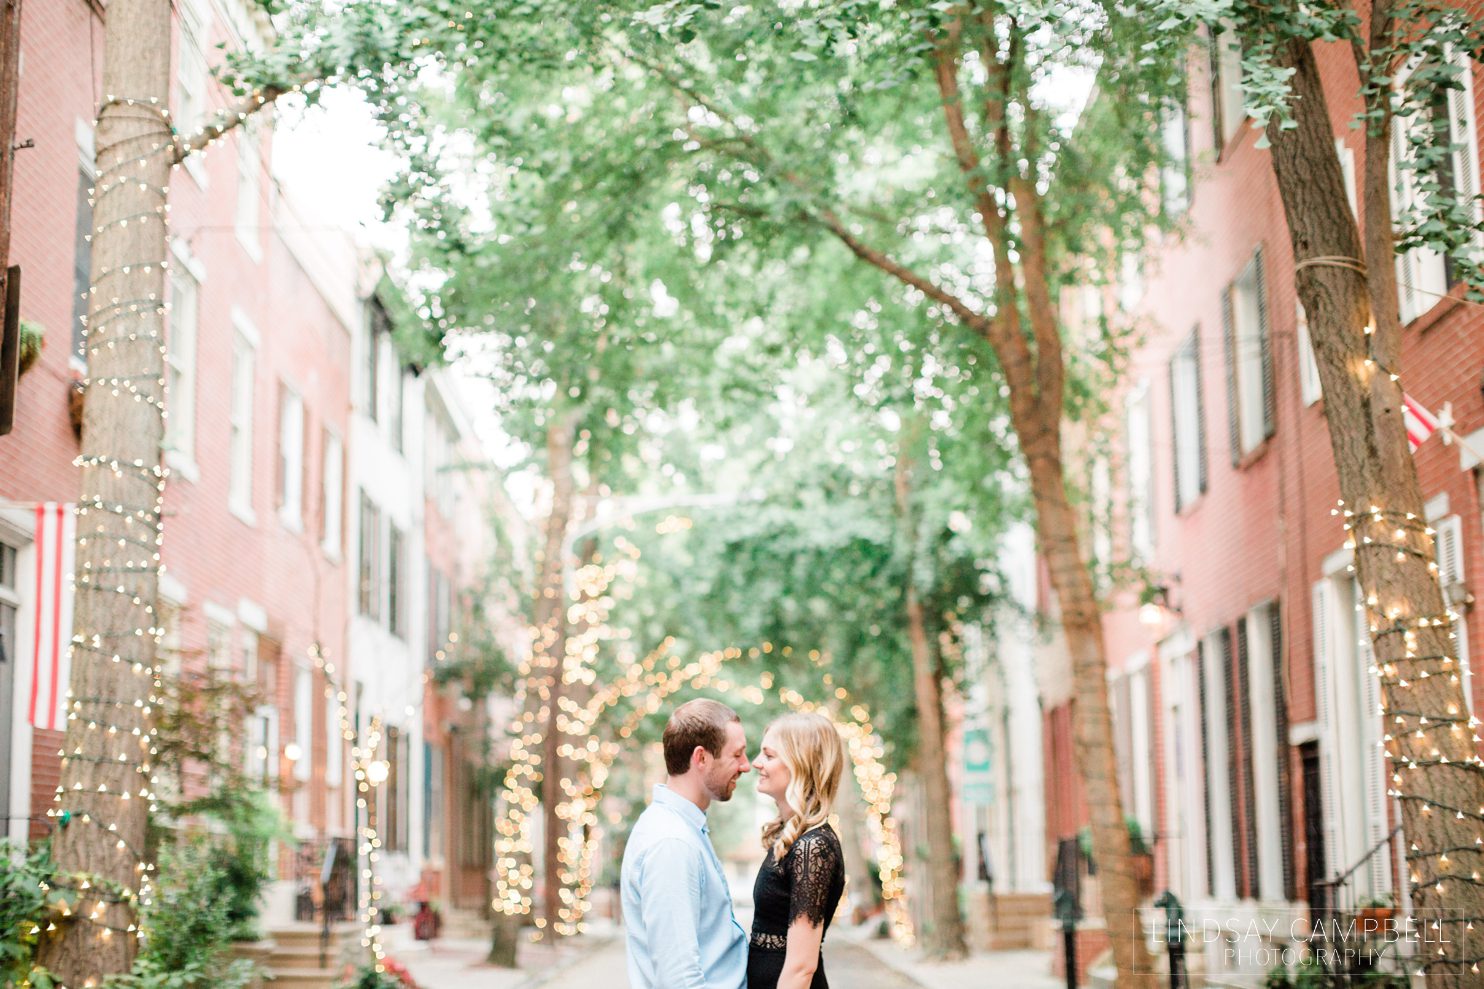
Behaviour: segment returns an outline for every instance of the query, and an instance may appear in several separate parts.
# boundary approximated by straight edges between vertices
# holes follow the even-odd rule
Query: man
[[[672,713],[662,736],[668,781],[655,786],[652,801],[632,830],[623,855],[621,882],[630,989],[743,989],[746,980],[747,935],[735,917],[725,873],[710,840],[705,814],[712,801],[729,801],[741,774],[749,770],[744,731],[737,714],[726,705],[704,698],[683,704]]]

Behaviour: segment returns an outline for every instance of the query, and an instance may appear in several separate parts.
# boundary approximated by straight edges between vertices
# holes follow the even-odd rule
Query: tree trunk
[[[1419,921],[1444,923],[1420,954],[1427,961],[1429,986],[1477,986],[1466,919],[1484,917],[1484,888],[1476,878],[1484,865],[1478,841],[1484,814],[1484,782],[1436,567],[1435,543],[1425,523],[1424,501],[1402,420],[1402,386],[1390,376],[1399,371],[1400,343],[1385,173],[1366,175],[1367,253],[1348,207],[1325,97],[1312,47],[1291,42],[1281,51],[1283,64],[1296,70],[1292,80],[1295,129],[1268,128],[1273,163],[1295,255],[1297,291],[1306,311],[1322,385],[1332,447],[1380,681],[1392,791],[1400,804],[1413,904]],[[1368,137],[1367,167],[1378,172],[1385,159],[1373,150],[1387,138]],[[1365,274],[1327,262],[1330,258],[1364,262]]]
[[[151,795],[149,698],[154,681],[157,637],[154,607],[158,579],[164,386],[163,326],[166,244],[165,200],[171,161],[170,128],[164,116],[169,78],[170,3],[166,0],[112,0],[106,25],[103,92],[115,96],[102,107],[97,124],[97,175],[85,399],[76,549],[75,647],[72,652],[69,714],[53,845],[61,885],[82,889],[72,911],[40,945],[39,962],[69,986],[96,985],[105,975],[128,972],[136,951],[136,891],[143,880],[146,824]]]
[[[905,607],[912,657],[914,692],[919,734],[917,759],[925,793],[924,808],[928,856],[928,919],[920,935],[923,947],[928,956],[940,959],[963,958],[967,953],[963,921],[958,904],[958,873],[950,811],[952,797],[948,778],[941,682],[935,645],[928,632],[924,609],[913,581],[915,526],[911,505],[911,464],[907,436],[913,431],[904,427],[895,473],[895,495],[907,552]]]
[[[542,780],[544,879],[543,903],[545,936],[555,944],[555,919],[559,917],[561,877],[559,857],[560,820],[556,814],[561,773],[557,749],[560,744],[557,717],[567,630],[564,576],[564,545],[574,505],[572,462],[577,416],[569,412],[552,421],[547,428],[547,468],[552,490],[550,510],[544,528],[532,609],[533,647],[531,678],[525,693],[526,716],[538,718],[543,733]],[[512,969],[517,964],[516,951],[524,915],[496,909],[487,962]]]

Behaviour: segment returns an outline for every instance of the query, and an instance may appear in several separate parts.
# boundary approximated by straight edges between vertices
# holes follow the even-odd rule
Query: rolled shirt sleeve
[[[646,854],[639,880],[640,903],[654,974],[658,982],[654,989],[707,989],[701,958],[698,927],[702,906],[702,887],[705,867],[695,847],[678,838],[667,838],[656,843]]]

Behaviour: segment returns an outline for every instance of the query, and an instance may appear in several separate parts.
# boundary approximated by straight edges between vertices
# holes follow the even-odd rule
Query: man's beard
[[[722,802],[728,801],[734,793],[735,787],[740,775],[735,773],[716,782],[708,781],[707,788],[713,799]]]

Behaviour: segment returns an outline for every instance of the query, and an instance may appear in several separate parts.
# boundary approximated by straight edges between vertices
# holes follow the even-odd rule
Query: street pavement
[[[421,989],[628,989],[622,929],[596,925],[594,932],[565,942],[554,949],[538,945],[523,945],[517,971],[482,964],[487,944],[482,941],[442,939],[431,947],[398,940],[388,941],[389,955],[407,966]],[[1046,952],[1026,951],[981,953],[959,962],[937,963],[920,960],[914,952],[883,940],[867,939],[864,932],[843,929],[832,932],[825,945],[826,969],[835,989],[974,989],[1061,989],[1065,982],[1049,976],[1049,957]]]

